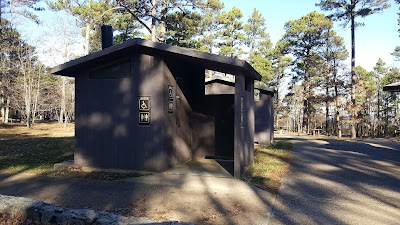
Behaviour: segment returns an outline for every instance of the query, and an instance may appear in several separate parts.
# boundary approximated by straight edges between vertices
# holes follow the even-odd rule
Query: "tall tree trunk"
[[[165,23],[166,17],[165,19],[166,15],[164,13],[161,17],[161,21],[159,23],[159,36],[158,40],[161,42],[165,42],[166,31],[166,27]],[[162,0],[161,4],[162,6],[161,12],[166,12],[167,8],[167,4],[166,0]]]
[[[10,111],[9,108],[10,110],[10,98],[8,96],[6,97],[5,110],[4,119],[5,123],[8,123]]]
[[[337,71],[335,67],[334,72],[334,80],[335,102],[335,111],[336,109],[335,117],[336,133],[338,138],[340,138],[342,137],[340,121],[339,103],[338,97],[338,92],[337,75]]]
[[[305,76],[304,81],[304,90],[303,111],[303,121],[302,128],[303,126],[303,131],[306,131],[307,135],[309,132],[309,85],[307,76]]]
[[[66,80],[67,78],[63,76],[61,80],[62,84],[61,85],[61,106],[60,119],[60,123],[63,123],[64,119],[65,121],[66,123],[66,116],[65,118],[66,110],[65,101],[66,95],[65,90]]]
[[[326,90],[326,96],[325,103],[326,113],[325,117],[326,115],[325,127],[326,133],[329,137],[330,134],[329,127],[329,99],[328,101],[329,92],[328,83],[329,81],[327,77]]]
[[[1,96],[0,101],[1,107],[0,111],[1,117],[3,121],[4,124],[5,122],[5,100],[3,96]]]
[[[388,136],[389,134],[389,129],[388,131],[389,123],[389,109],[388,104],[389,106],[389,100],[387,97],[385,100],[385,111],[384,109],[385,115],[385,136]]]
[[[275,94],[275,103],[274,118],[276,119],[274,119],[276,127],[278,127],[279,124],[278,123],[279,117],[278,119],[279,105],[279,94],[278,89]]]
[[[34,98],[32,104],[32,110],[31,108],[32,114],[32,125],[33,125],[35,121],[35,117],[37,110],[37,105],[40,93],[40,91],[41,75],[43,71],[40,68],[37,72],[36,70],[33,72],[37,73],[36,72],[38,73],[38,77],[36,83],[33,87],[36,88],[33,90]]]
[[[26,103],[25,107],[26,107],[25,111],[26,117],[26,122],[27,128],[30,128],[31,126],[31,121],[30,123],[31,119],[31,112],[30,105]]]
[[[330,136],[330,132],[329,119],[329,104],[327,100],[325,103],[326,112],[326,116],[325,114],[326,118],[325,125],[326,134],[329,136]]]
[[[381,94],[379,88],[380,90],[380,84],[377,86],[379,87],[377,95],[377,114],[378,130],[378,136],[381,136],[381,112],[380,114],[381,110],[380,111],[381,107]],[[378,81],[379,83],[381,82],[379,81]]]
[[[352,46],[351,55],[351,138],[354,139],[356,138],[356,110],[355,89],[355,17],[354,12],[352,12],[351,19],[351,42]],[[355,0],[352,0],[352,6],[354,1]]]
[[[85,54],[88,55],[90,51],[90,34],[91,26],[89,22],[87,22],[85,27],[86,31],[85,36]]]
[[[156,13],[156,8],[157,0],[152,0],[152,10],[151,15],[152,13],[151,31],[151,40],[155,42],[157,41],[156,34],[156,17],[155,19]]]

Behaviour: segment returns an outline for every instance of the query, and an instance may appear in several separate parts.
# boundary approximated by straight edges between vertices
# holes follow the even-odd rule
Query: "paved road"
[[[273,206],[273,216],[269,224],[388,224],[400,224],[400,143],[373,141],[359,142],[332,140],[314,140],[292,139],[296,143],[294,149],[295,154],[290,175],[284,179],[280,192]]]

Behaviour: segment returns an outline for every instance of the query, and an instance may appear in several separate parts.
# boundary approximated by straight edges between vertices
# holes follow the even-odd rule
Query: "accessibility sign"
[[[260,90],[258,89],[254,89],[254,100],[256,101],[260,101]]]
[[[150,111],[150,97],[139,97],[139,103],[138,108],[139,106],[139,111]]]
[[[142,125],[146,125],[150,124],[150,114],[151,104],[150,97],[139,97],[138,101],[139,117],[139,124]]]

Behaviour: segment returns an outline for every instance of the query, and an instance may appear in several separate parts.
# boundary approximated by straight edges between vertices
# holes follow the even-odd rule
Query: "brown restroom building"
[[[254,88],[254,94],[255,108],[254,106],[255,121],[254,142],[257,143],[267,145],[273,143],[274,126],[273,122],[274,114],[273,103],[273,99],[275,91],[271,88],[263,87],[265,86],[255,85]],[[206,95],[233,95],[235,92],[235,79],[231,79],[227,77],[215,76],[205,81],[205,90]]]
[[[139,39],[133,39],[122,44],[113,46],[52,68],[50,73],[66,76],[75,77],[76,92],[75,107],[75,142],[74,164],[84,166],[137,170],[162,171],[195,157],[216,156],[224,156],[234,160],[234,177],[240,177],[247,166],[253,163],[254,145],[254,80],[258,80],[262,77],[245,61]],[[205,69],[236,75],[233,95],[205,95]]]

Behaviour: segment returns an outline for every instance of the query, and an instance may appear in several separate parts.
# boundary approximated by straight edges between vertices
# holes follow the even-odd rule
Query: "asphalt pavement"
[[[326,140],[306,140],[293,137],[295,155],[293,160],[290,174],[284,179],[278,196],[273,206],[270,224],[370,224],[391,225],[400,224],[400,143],[371,140],[361,141]]]

